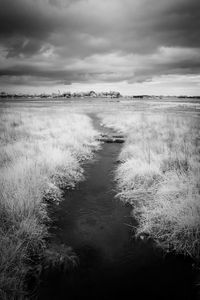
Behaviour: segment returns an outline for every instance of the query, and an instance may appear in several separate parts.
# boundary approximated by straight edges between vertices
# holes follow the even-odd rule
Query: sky
[[[116,90],[125,95],[149,94],[160,95],[200,95],[200,0],[0,0],[0,91],[30,93],[76,91],[85,91],[94,90],[98,92],[103,91]]]

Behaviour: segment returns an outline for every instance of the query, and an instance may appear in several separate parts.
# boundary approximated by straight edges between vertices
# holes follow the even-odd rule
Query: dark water
[[[79,263],[77,267],[66,273],[56,271],[51,274],[44,280],[40,293],[39,299],[150,299],[194,299],[193,274],[190,262],[180,257],[172,256],[165,256],[149,241],[135,240],[133,236],[131,212],[131,208],[125,205],[115,198],[115,184],[113,180],[113,172],[116,166],[116,159],[122,147],[118,144],[104,144],[102,148],[97,154],[94,161],[87,164],[85,168],[86,180],[78,185],[76,190],[66,192],[65,199],[59,207],[57,214],[57,228],[54,232],[56,242],[72,246],[79,257]]]

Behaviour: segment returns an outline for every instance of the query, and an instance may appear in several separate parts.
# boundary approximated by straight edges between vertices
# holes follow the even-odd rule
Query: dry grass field
[[[62,189],[68,187],[72,187],[84,177],[81,165],[81,161],[91,158],[93,150],[98,148],[98,143],[94,140],[99,133],[93,129],[90,118],[85,115],[77,114],[69,114],[65,108],[48,108],[36,107],[31,109],[21,107],[10,108],[1,109],[0,128],[0,138],[1,142],[0,153],[0,186],[1,186],[0,197],[0,299],[20,299],[20,295],[23,295],[25,279],[30,267],[32,260],[42,253],[45,248],[45,237],[47,236],[48,222],[47,203],[57,202],[62,199]]]
[[[126,142],[120,154],[119,158],[120,164],[116,171],[116,178],[119,190],[118,197],[124,201],[131,203],[133,207],[133,214],[139,223],[136,231],[137,235],[147,235],[154,239],[162,248],[184,254],[189,255],[198,260],[200,255],[200,147],[200,128],[199,119],[193,116],[157,113],[128,112],[124,113],[106,114],[101,115],[102,121],[105,125],[116,129],[127,137]]]
[[[94,151],[100,147],[97,141],[99,133],[93,126],[92,120],[86,113],[97,114],[102,124],[112,128],[124,135],[126,140],[119,157],[119,163],[115,173],[118,190],[117,196],[123,201],[128,202],[133,206],[132,212],[138,223],[136,230],[136,237],[151,237],[161,247],[166,250],[189,255],[199,262],[200,250],[200,126],[198,115],[189,105],[179,103],[140,101],[123,100],[118,102],[112,101],[104,103],[90,99],[81,103],[77,101],[73,103],[27,103],[1,105],[0,118],[0,187],[0,299],[24,299],[26,277],[30,270],[30,265],[45,251],[49,224],[48,205],[62,200],[62,193],[65,188],[73,188],[79,181],[84,179],[82,162],[92,157]],[[181,109],[184,113],[177,113],[177,108]],[[193,103],[199,108],[200,103]]]

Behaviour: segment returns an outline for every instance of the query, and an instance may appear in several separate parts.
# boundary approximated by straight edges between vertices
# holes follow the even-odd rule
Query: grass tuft
[[[199,123],[197,118],[183,117],[180,115],[165,115],[153,113],[150,114],[125,112],[125,114],[101,115],[102,121],[107,127],[112,127],[127,136],[126,142],[119,156],[121,163],[117,169],[116,174],[116,178],[119,190],[118,196],[124,201],[131,203],[133,206],[133,213],[138,222],[138,226],[136,231],[136,235],[144,234],[153,238],[162,248],[191,256],[198,261],[200,257],[200,165],[199,155],[200,153],[199,134]]]
[[[9,108],[2,109],[0,123],[0,139],[1,143],[0,152],[0,187],[1,185],[0,195],[0,299],[23,299],[26,295],[27,290],[26,279],[31,267],[38,258],[45,255],[45,253],[52,250],[46,248],[45,240],[48,234],[48,229],[47,225],[49,221],[47,207],[48,203],[54,203],[59,204],[62,198],[62,189],[74,187],[76,183],[84,178],[81,162],[91,157],[93,151],[99,147],[99,143],[95,140],[99,133],[93,129],[90,118],[85,115],[69,113],[63,108],[22,108],[15,107],[15,109]],[[57,254],[57,260],[65,260],[64,253],[68,253],[63,247],[59,254]],[[71,255],[66,255],[67,258],[71,259]]]

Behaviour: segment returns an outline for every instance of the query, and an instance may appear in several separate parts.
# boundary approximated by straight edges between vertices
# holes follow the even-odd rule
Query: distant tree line
[[[37,94],[25,94],[19,93],[21,94],[12,93],[14,94],[4,92],[0,92],[0,98],[43,98],[73,98],[80,97],[78,98],[90,97],[94,98],[95,97],[99,97],[103,98],[107,97],[112,98],[119,98],[123,96],[119,93],[121,92],[113,91],[97,93],[94,91],[90,91],[88,92],[78,92],[70,93],[72,92],[67,92],[59,93],[61,92],[49,94],[45,93]]]
[[[119,98],[123,96],[117,91],[113,91],[96,93],[95,91],[91,90],[92,91],[84,92],[72,92],[74,93],[69,92],[65,92],[61,93],[62,92],[48,94],[48,93],[35,94],[19,93],[12,93],[0,92],[0,98],[51,98],[83,98],[87,97],[96,98]],[[156,99],[169,98],[190,99],[200,99],[200,96],[183,96],[185,95],[177,96],[163,96],[147,95],[143,94],[145,95],[136,95],[128,96],[128,98],[139,99]]]

